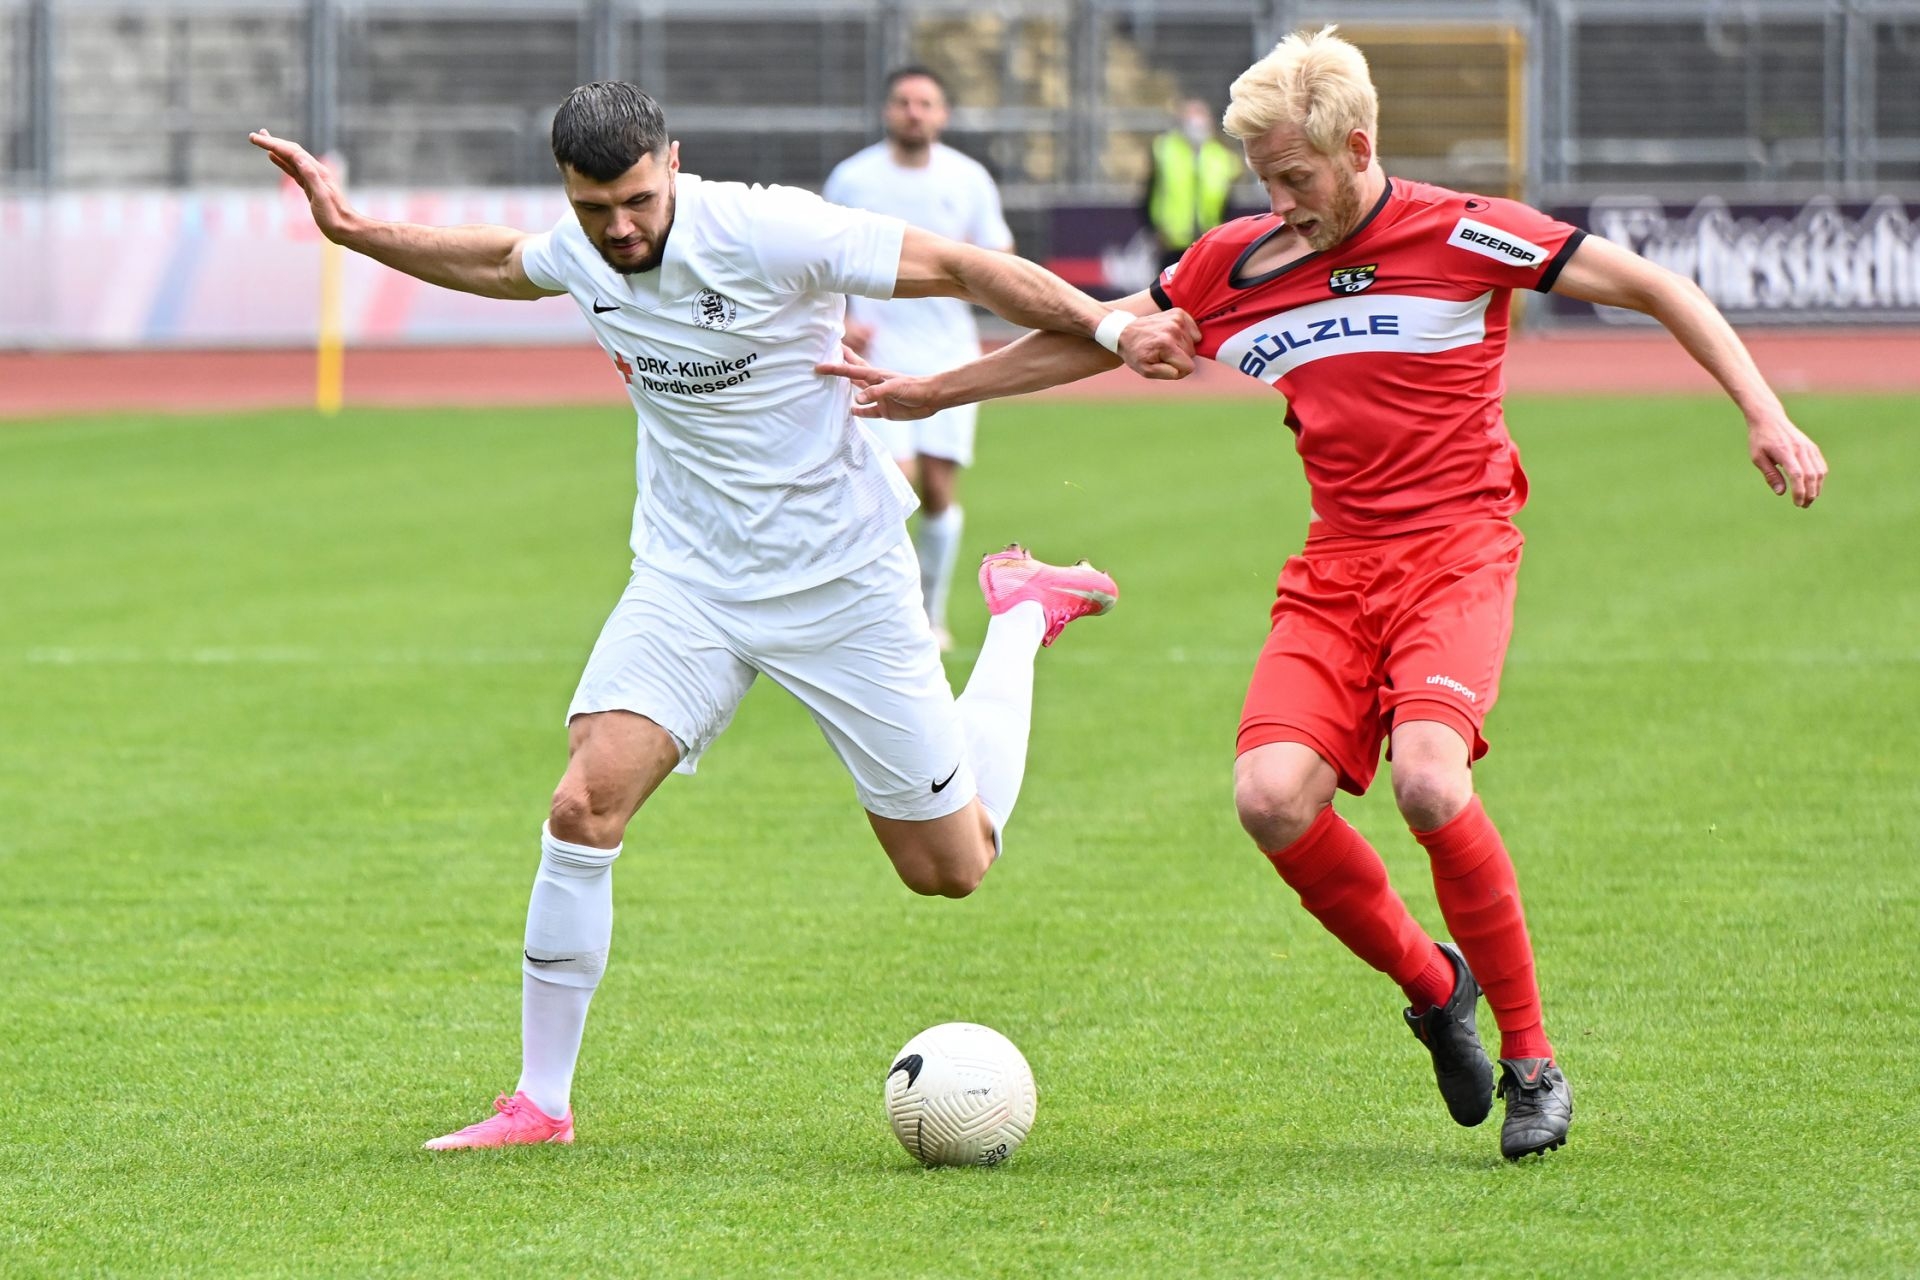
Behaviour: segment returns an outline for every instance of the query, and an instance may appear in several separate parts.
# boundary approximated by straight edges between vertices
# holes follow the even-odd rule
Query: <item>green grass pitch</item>
[[[1271,403],[1027,403],[990,408],[965,495],[969,554],[1021,537],[1050,557],[1092,556],[1123,583],[1121,608],[1041,655],[1032,762],[1004,861],[969,901],[917,900],[895,881],[830,753],[802,711],[764,681],[694,780],[674,778],[632,828],[618,872],[614,958],[587,1032],[576,1147],[427,1156],[421,1140],[475,1119],[517,1073],[519,944],[539,825],[564,759],[560,719],[590,641],[625,580],[632,423],[621,410],[298,414],[23,423],[0,430],[0,902],[6,1107],[0,1150],[0,1274],[684,1276],[1888,1275],[1920,1272],[1920,770],[1920,444],[1914,400],[1805,398],[1793,407],[1835,466],[1828,497],[1802,513],[1764,491],[1731,408],[1702,400],[1516,400],[1509,413],[1534,481],[1519,623],[1479,785],[1521,868],[1553,1034],[1579,1103],[1570,1146],[1541,1162],[1502,1163],[1495,1129],[1451,1125],[1389,985],[1319,931],[1237,829],[1228,787],[1236,713],[1276,572],[1305,526],[1304,484]],[[1005,1168],[925,1172],[896,1146],[879,1102],[892,1051],[923,1026],[956,1018],[997,1026],[1027,1052],[1042,1092],[1033,1138]],[[1416,914],[1439,927],[1424,863],[1381,788],[1344,808],[1381,849]],[[963,588],[956,628],[977,644],[983,610]]]

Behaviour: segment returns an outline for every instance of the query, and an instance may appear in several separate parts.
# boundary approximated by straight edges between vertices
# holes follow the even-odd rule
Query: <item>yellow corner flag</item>
[[[324,239],[321,246],[321,261],[315,395],[315,409],[323,416],[336,416],[342,407],[344,383],[344,340],[341,316],[340,284],[344,254],[340,246]]]
[[[345,339],[343,315],[342,286],[345,252],[339,245],[322,238],[321,252],[316,354],[315,409],[321,416],[337,416],[343,404]],[[344,158],[337,154],[330,154],[322,159],[344,188],[346,179]]]

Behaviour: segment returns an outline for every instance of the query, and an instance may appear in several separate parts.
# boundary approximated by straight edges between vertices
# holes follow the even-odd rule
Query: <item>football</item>
[[[933,1026],[913,1038],[898,1052],[885,1080],[885,1105],[896,1137],[910,1154],[927,1166],[996,1165],[1011,1157],[1031,1130],[1037,1106],[1037,1089],[1027,1061],[1012,1042],[995,1030],[978,1024],[955,1022]]]

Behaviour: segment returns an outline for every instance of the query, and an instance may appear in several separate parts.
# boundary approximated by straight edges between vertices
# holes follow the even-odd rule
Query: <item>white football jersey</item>
[[[851,414],[852,384],[814,373],[814,364],[840,355],[846,294],[888,298],[895,287],[904,226],[898,219],[836,207],[801,189],[713,182],[679,173],[675,219],[658,269],[626,276],[609,267],[571,214],[524,245],[522,265],[534,284],[570,293],[626,382],[638,417],[637,493],[632,537],[635,565],[649,565],[718,600],[764,599],[818,586],[875,559],[897,541],[916,500],[897,470]]]
[[[986,169],[975,160],[941,143],[932,145],[926,167],[904,168],[896,164],[884,140],[853,154],[833,169],[823,190],[824,198],[837,204],[885,214],[953,240],[1001,251],[1013,248],[1013,237],[1003,217],[998,191]],[[874,365],[916,375],[940,372],[975,359],[980,355],[979,333],[970,304],[955,298],[917,298],[880,302],[857,297],[849,303],[851,317],[876,330],[865,356]]]

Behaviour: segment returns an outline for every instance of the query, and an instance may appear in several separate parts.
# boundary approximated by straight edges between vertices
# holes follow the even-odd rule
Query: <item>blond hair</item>
[[[1251,66],[1233,82],[1222,124],[1227,134],[1244,142],[1284,124],[1298,125],[1317,152],[1335,154],[1355,128],[1374,136],[1377,128],[1378,99],[1364,55],[1354,45],[1334,34],[1338,27],[1330,25],[1314,33],[1295,32],[1279,42],[1272,51]]]

